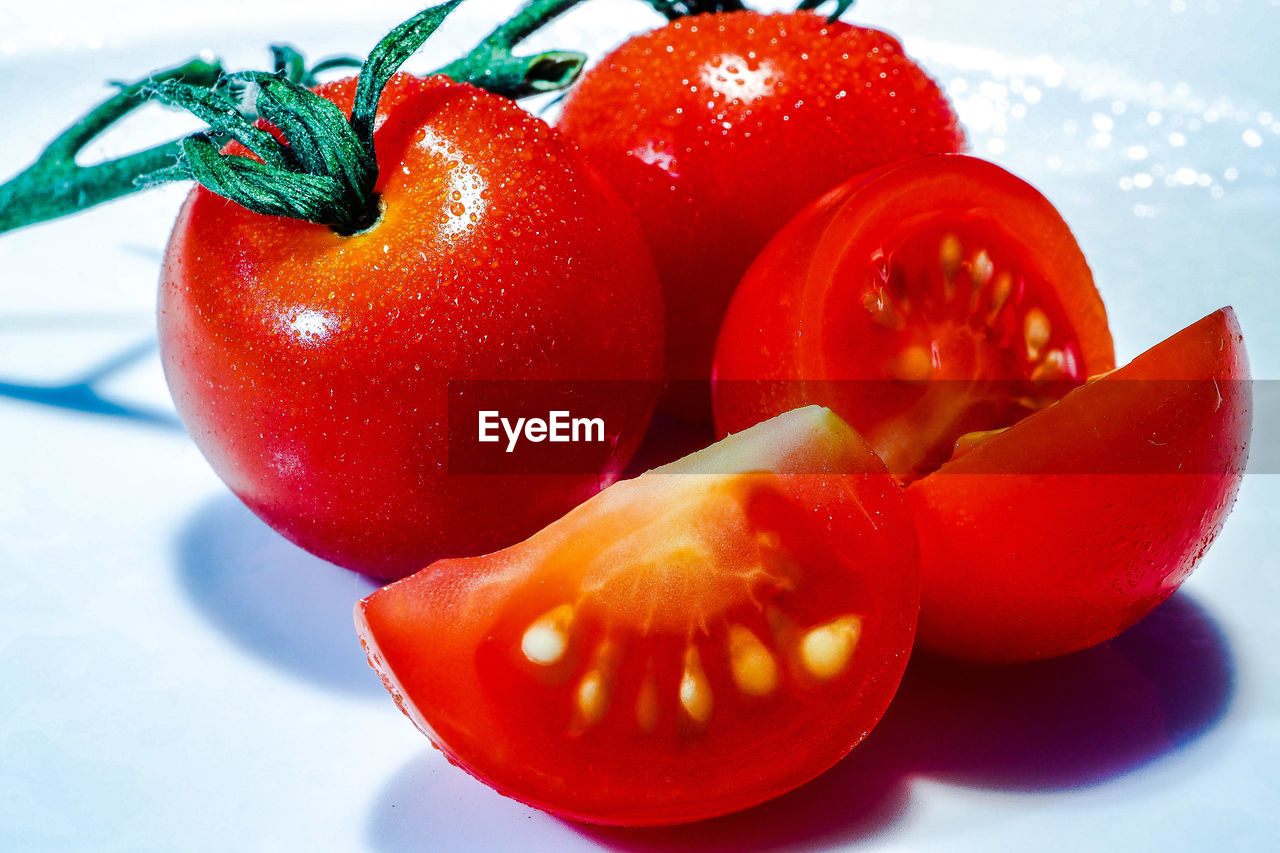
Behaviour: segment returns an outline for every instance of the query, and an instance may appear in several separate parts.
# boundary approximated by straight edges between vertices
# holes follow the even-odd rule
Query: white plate
[[[250,516],[218,482],[175,421],[152,346],[156,262],[182,192],[175,188],[134,197],[77,217],[0,236],[0,642],[0,850],[320,850],[835,849],[1016,850],[1269,848],[1280,836],[1280,648],[1277,477],[1251,473],[1224,532],[1182,593],[1148,620],[1108,646],[1057,663],[949,684],[941,697],[928,693],[946,678],[912,676],[880,729],[851,758],[810,786],[745,814],[666,832],[599,831],[564,823],[506,800],[447,764],[397,711],[364,663],[350,623],[350,606],[373,585],[299,552]],[[866,0],[856,19],[893,30],[953,95],[978,151],[1030,179],[1062,209],[1095,268],[1123,361],[1225,303],[1237,307],[1257,378],[1280,377],[1280,180],[1280,82],[1271,48],[1280,41],[1280,5],[1274,0],[1154,0],[1056,3]],[[261,65],[266,44],[285,37],[314,55],[367,49],[386,28],[415,10],[414,2],[72,2],[59,0],[0,11],[0,175],[15,172],[60,128],[103,95],[102,80],[131,79],[207,47],[237,66]],[[598,51],[656,20],[637,0],[591,0],[533,43]],[[514,3],[471,0],[412,67],[422,69],[470,42]],[[149,110],[97,148],[117,153],[191,126],[171,115]],[[1255,441],[1275,443],[1277,432],[1260,422]]]

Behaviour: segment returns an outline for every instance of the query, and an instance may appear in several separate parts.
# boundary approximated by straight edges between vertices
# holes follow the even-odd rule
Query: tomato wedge
[[[1062,217],[1037,190],[999,167],[965,155],[934,155],[898,163],[850,180],[802,212],[769,244],[738,286],[720,333],[713,376],[716,425],[721,435],[810,402],[829,406],[869,441],[893,472],[906,480],[928,472],[949,458],[957,435],[1008,426],[1097,373],[1114,368],[1114,352],[1104,309],[1083,256]]]
[[[920,537],[923,585],[919,640],[923,646],[957,657],[993,661],[1027,660],[1071,652],[1111,638],[1146,615],[1179,587],[1220,531],[1241,482],[1249,448],[1252,399],[1246,353],[1236,317],[1229,308],[1215,312],[1136,358],[1128,365],[1067,394],[1062,400],[999,433],[976,437],[969,450],[906,489]]]
[[[456,764],[508,796],[566,817],[589,822],[629,825],[678,823],[735,811],[790,790],[830,767],[863,738],[881,717],[901,678],[913,638],[919,595],[916,547],[899,488],[865,443],[830,411],[811,406],[756,426],[691,456],[610,487],[520,545],[483,557],[440,561],[358,603],[355,620],[369,659],[404,712]]]

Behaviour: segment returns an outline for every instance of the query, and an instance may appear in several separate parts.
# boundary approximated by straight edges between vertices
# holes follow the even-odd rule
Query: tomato
[[[557,133],[505,99],[439,77],[422,80],[400,73],[382,94],[375,137],[382,218],[366,231],[344,236],[323,225],[256,214],[198,187],[186,199],[166,250],[159,296],[160,353],[178,412],[217,473],[257,515],[300,546],[341,565],[385,579],[403,576],[440,556],[483,553],[522,539],[616,477],[643,433],[656,393],[618,393],[605,382],[580,397],[581,414],[605,418],[613,451],[599,470],[572,474],[471,476],[449,472],[446,397],[450,380],[660,380],[662,306],[653,268],[633,219],[613,193]],[[319,93],[350,111],[355,80],[321,86]]]
[[[747,11],[688,17],[630,39],[587,72],[566,97],[558,127],[578,143],[593,163],[619,190],[640,221],[656,261],[667,307],[666,362],[671,384],[665,406],[687,416],[709,418],[708,380],[716,334],[735,285],[773,234],[806,205],[847,178],[877,166],[915,155],[963,150],[964,136],[954,112],[938,86],[907,56],[894,36],[805,12],[767,15]]]
[[[1091,375],[1114,368],[1114,352],[1105,312],[1087,264],[1065,223],[1048,201],[1031,186],[993,164],[963,155],[940,155],[894,164],[847,182],[803,211],[774,239],[745,276],[733,300],[719,339],[715,369],[716,430],[722,435],[807,402],[828,405],[868,440],[893,472],[907,480],[935,468],[949,457],[958,435],[1004,427],[1052,401]]]
[[[1247,359],[1240,330],[1232,310],[1223,308],[1136,358],[1128,365],[1069,393],[1057,403],[990,437],[906,489],[920,537],[924,590],[919,635],[922,645],[957,657],[1001,661],[1048,657],[1084,648],[1115,636],[1147,614],[1177,590],[1220,531],[1240,485],[1249,447],[1252,408]]]
[[[403,711],[454,763],[506,795],[565,817],[597,823],[636,825],[684,822],[741,809],[796,787],[834,764],[864,737],[882,715],[904,672],[918,607],[918,579],[912,530],[897,488],[863,441],[829,411],[812,407],[778,417],[667,466],[615,484],[518,546],[480,558],[445,560],[372,594],[356,606],[356,624],[371,663]]]

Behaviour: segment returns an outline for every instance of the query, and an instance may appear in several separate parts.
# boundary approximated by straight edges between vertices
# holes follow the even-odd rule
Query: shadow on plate
[[[68,410],[131,420],[151,426],[180,431],[184,428],[177,418],[170,413],[117,402],[101,395],[99,387],[102,382],[152,352],[156,346],[155,339],[148,339],[130,347],[90,368],[85,374],[70,382],[57,385],[38,385],[0,381],[0,397],[8,398]]]
[[[1204,610],[1179,593],[1119,638],[1098,647],[1052,661],[1008,666],[966,665],[916,654],[888,713],[866,741],[830,771],[794,792],[745,812],[685,827],[652,829],[580,827],[580,831],[613,849],[632,851],[681,850],[692,845],[701,851],[766,850],[784,845],[856,842],[884,832],[907,810],[909,781],[924,776],[970,787],[1029,792],[1052,792],[1099,784],[1155,760],[1207,731],[1224,715],[1233,691],[1233,671],[1227,642]]]
[[[180,580],[199,610],[238,645],[288,672],[329,687],[386,697],[380,681],[366,662],[353,627],[352,609],[356,601],[378,588],[375,582],[313,556],[279,536],[229,493],[200,507],[180,533],[177,543]],[[647,436],[638,472],[677,457],[710,442],[710,427],[666,418]]]
[[[1119,638],[1088,651],[1042,663],[997,667],[964,665],[922,655],[914,657],[899,693],[880,725],[848,758],[800,789],[744,812],[680,827],[637,829],[597,827],[566,822],[562,825],[610,849],[625,851],[743,851],[850,844],[890,833],[910,808],[910,781],[921,776],[977,788],[1047,793],[1100,784],[1157,759],[1207,732],[1224,715],[1233,691],[1233,667],[1226,642],[1206,612],[1180,593]],[[457,845],[481,848],[494,841],[494,809],[524,813],[521,808],[424,755],[406,764],[385,788],[369,821],[368,834],[376,850],[401,850],[446,833]]]
[[[229,493],[207,502],[192,517],[177,538],[179,580],[200,612],[239,646],[292,674],[328,687],[386,698],[380,681],[366,662],[354,629],[352,613],[355,602],[377,588],[375,582],[313,556],[279,536]]]
[[[1234,671],[1227,642],[1208,615],[1186,595],[1177,594],[1122,636],[1084,652],[1038,663],[1003,666],[962,665],[921,655],[912,665],[900,695],[887,719],[886,736],[899,742],[913,772],[972,787],[1028,792],[1065,790],[1099,784],[1152,761],[1207,732],[1224,715],[1234,691]]]

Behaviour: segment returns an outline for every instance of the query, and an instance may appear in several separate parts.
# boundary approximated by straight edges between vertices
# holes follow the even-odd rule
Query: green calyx
[[[142,182],[194,179],[209,190],[263,215],[285,216],[328,225],[341,234],[353,234],[373,227],[380,215],[375,189],[379,173],[374,142],[374,124],[381,93],[397,70],[430,37],[462,0],[452,0],[425,10],[396,27],[376,45],[360,68],[351,116],[345,116],[337,106],[281,73],[245,72],[229,75],[232,85],[256,91],[255,112],[278,130],[284,141],[253,125],[226,94],[175,80],[161,82],[144,93],[169,105],[185,108],[206,122],[217,137],[234,139],[254,154],[256,158],[223,153],[209,133],[189,137],[181,142],[182,154],[177,164],[141,177]],[[557,51],[519,58],[510,54],[511,46],[579,0],[534,0],[464,57],[438,72],[511,97],[561,89],[574,80],[586,61],[582,54]]]
[[[453,0],[421,12],[398,26],[377,44],[361,68],[351,115],[347,118],[336,105],[282,74],[247,72],[229,75],[231,82],[256,88],[255,105],[258,115],[278,129],[288,145],[248,121],[233,100],[224,93],[171,79],[143,91],[145,95],[186,110],[208,123],[212,132],[235,139],[258,158],[223,153],[207,132],[182,140],[182,154],[177,164],[141,177],[142,182],[194,179],[211,191],[260,214],[289,217],[325,224],[346,235],[371,227],[379,215],[374,188],[379,174],[372,135],[379,97],[396,70],[423,44],[461,0]]]

